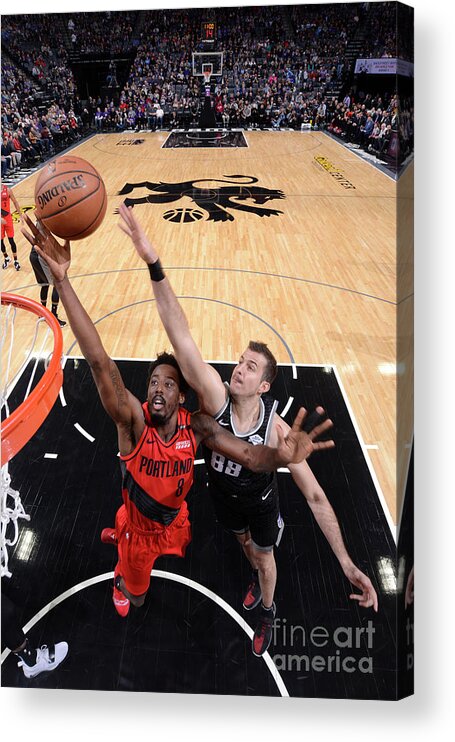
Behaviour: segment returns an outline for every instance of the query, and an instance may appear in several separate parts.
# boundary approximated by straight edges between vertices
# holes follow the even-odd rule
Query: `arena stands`
[[[223,52],[223,74],[212,80],[212,97],[217,126],[224,127],[290,129],[322,129],[352,148],[360,149],[378,160],[400,163],[413,152],[412,80],[399,80],[403,88],[398,98],[395,76],[355,74],[355,61],[359,58],[400,58],[412,63],[413,53],[406,30],[409,19],[404,5],[398,9],[395,3],[350,3],[333,5],[257,6],[208,10],[203,8],[59,14],[2,15],[2,176],[19,178],[21,172],[90,134],[103,131],[144,130],[198,127],[201,109],[201,79],[193,74],[191,51],[206,49],[200,37],[201,24],[209,15],[217,21],[217,36],[214,48]],[[19,158],[3,153],[4,133],[11,142],[17,138],[19,127],[30,143],[23,142],[23,155]]]

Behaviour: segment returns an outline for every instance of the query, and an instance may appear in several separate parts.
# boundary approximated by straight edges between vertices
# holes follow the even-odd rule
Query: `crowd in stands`
[[[326,5],[323,11],[317,6],[292,6],[292,20],[299,43],[305,50],[310,64],[313,70],[327,70],[326,74],[335,66],[337,70],[337,74],[341,74],[345,65],[346,50],[349,39],[355,37],[360,22],[359,11],[357,4],[350,4],[346,5]]]
[[[342,81],[344,66],[338,53],[332,59],[317,54],[317,39],[320,35],[320,27],[314,24],[306,32],[306,39],[313,39],[310,54],[302,53],[302,39],[288,38],[280,7],[217,8],[218,42],[223,51],[223,76],[217,79],[215,91],[217,120],[219,124],[234,126],[282,126],[298,127],[314,118],[312,110],[320,106],[321,98]],[[109,128],[127,123],[128,127],[154,128],[157,111],[164,110],[164,122],[186,126],[198,117],[201,80],[193,75],[192,61],[187,49],[201,48],[198,34],[205,12],[202,8],[188,11],[157,11],[151,14],[140,36],[136,55],[127,81],[121,93],[119,105],[121,116],[113,116],[111,103],[100,101],[101,114],[98,125]],[[333,25],[326,25],[326,35],[330,34]],[[325,53],[328,42],[325,36],[322,48]]]
[[[102,54],[108,53],[114,56],[115,55],[129,52],[134,45],[133,33],[137,21],[138,11],[125,11],[119,12],[111,11],[87,13],[72,13],[66,23],[67,35],[71,43],[72,51],[77,52],[81,55]]]
[[[193,74],[191,50],[203,50],[200,38],[201,22],[207,19],[207,9],[194,9],[2,16],[2,173],[47,158],[91,131],[115,131],[198,126],[201,105],[201,78]],[[396,3],[351,3],[334,5],[288,6],[285,15],[282,6],[258,6],[216,9],[218,44],[223,51],[223,74],[211,80],[217,125],[225,127],[292,128],[321,127],[348,143],[360,146],[380,156],[387,150],[392,131],[399,131],[405,153],[413,149],[413,114],[411,102],[383,92],[382,97],[369,95],[355,89],[349,95],[339,94],[352,80],[352,71],[346,55],[351,39],[362,37],[364,56],[396,56]],[[80,100],[70,63],[71,53],[76,50],[81,55],[130,53],[131,67],[118,89],[114,61],[110,64],[108,81],[112,94]],[[403,19],[400,32],[404,39],[412,36]],[[412,60],[413,46],[408,42],[403,55]]]
[[[68,146],[81,137],[80,121],[73,108],[78,98],[73,74],[68,64],[68,53],[64,43],[64,37],[55,21],[55,15],[28,15],[2,16],[2,111],[1,116],[2,138],[2,177],[16,170],[36,164]],[[43,105],[47,99],[48,105]]]
[[[19,16],[2,16],[2,51],[4,50],[12,63],[34,83],[35,89],[48,96],[61,105],[68,105],[77,91],[72,72],[68,65],[68,52],[64,43],[64,35],[55,21],[52,15],[25,15]]]
[[[73,110],[66,111],[53,103],[45,113],[41,115],[36,108],[18,117],[17,112],[4,110],[2,114],[1,176],[6,176],[24,167],[29,168],[45,160],[66,148],[80,139],[82,135],[80,117],[76,116]]]
[[[364,40],[364,57],[369,58],[398,57],[411,62],[414,58],[413,37],[411,31],[409,17],[409,9],[402,5],[387,2],[369,3]]]

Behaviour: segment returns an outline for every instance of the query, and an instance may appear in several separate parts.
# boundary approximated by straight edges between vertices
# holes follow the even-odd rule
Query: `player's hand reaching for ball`
[[[48,266],[56,283],[63,281],[70,266],[71,258],[70,244],[67,239],[62,245],[57,241],[50,231],[39,221],[35,225],[27,214],[24,214],[24,221],[28,228],[22,228],[21,232],[31,245],[34,246],[38,254],[44,259]]]
[[[119,208],[119,212],[121,219],[119,226],[122,231],[130,237],[139,255],[147,264],[151,264],[157,261],[159,257],[156,250],[147,237],[144,230],[137,219],[133,212],[133,207],[128,207],[123,202]]]

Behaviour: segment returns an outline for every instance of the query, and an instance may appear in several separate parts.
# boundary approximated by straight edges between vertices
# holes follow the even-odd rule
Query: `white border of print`
[[[187,739],[192,729],[200,741],[215,737],[220,740],[261,737],[299,739],[315,734],[319,740],[382,741],[387,731],[398,739],[424,742],[428,736],[444,738],[443,730],[451,724],[453,658],[447,654],[453,643],[453,578],[447,576],[453,534],[454,504],[449,502],[449,487],[453,487],[453,433],[450,416],[454,411],[453,372],[454,271],[450,262],[449,235],[453,246],[453,207],[448,198],[453,189],[453,165],[445,156],[451,146],[453,99],[450,82],[452,41],[448,4],[442,0],[415,0],[409,3],[415,8],[416,70],[416,274],[416,467],[416,695],[398,704],[366,701],[255,698],[68,691],[33,690],[1,689],[2,713],[1,730],[4,739],[60,740],[64,736],[97,739],[147,734],[157,739],[172,732],[173,739]],[[203,0],[177,2],[130,0],[69,1],[67,5],[47,0],[20,0],[6,7],[9,13],[137,9],[201,7],[213,7],[220,3]],[[281,2],[244,2],[223,2],[224,5],[275,5]]]

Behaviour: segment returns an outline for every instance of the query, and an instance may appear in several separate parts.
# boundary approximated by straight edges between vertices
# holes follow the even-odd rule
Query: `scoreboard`
[[[216,23],[213,21],[206,21],[201,23],[201,40],[204,42],[211,42],[215,41],[216,37]]]

